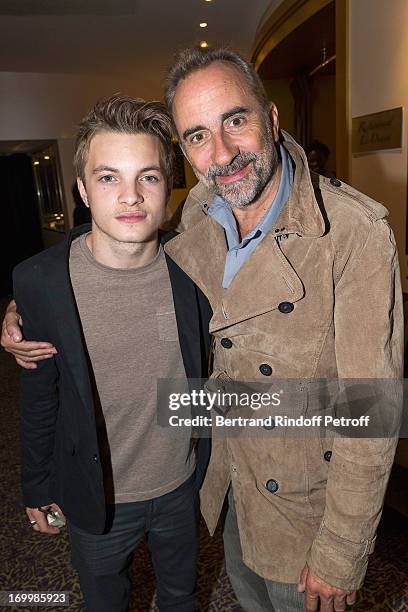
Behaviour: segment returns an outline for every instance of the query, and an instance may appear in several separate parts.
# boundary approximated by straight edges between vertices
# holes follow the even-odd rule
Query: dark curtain
[[[311,101],[310,78],[307,73],[299,73],[292,81],[290,87],[294,99],[295,137],[298,143],[303,147],[310,143],[311,139]]]
[[[0,182],[1,186],[0,197],[1,216],[0,221],[0,295],[9,295],[12,291],[12,283],[11,279],[12,271],[15,265],[43,249],[40,218],[32,170],[31,159],[27,154],[14,154],[9,156],[0,156]]]

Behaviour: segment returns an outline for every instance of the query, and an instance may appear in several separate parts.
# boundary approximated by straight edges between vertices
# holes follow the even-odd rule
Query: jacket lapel
[[[166,243],[165,248],[166,253],[177,263],[203,292],[212,303],[214,294],[219,292],[223,279],[225,259],[227,251],[224,229],[210,216],[206,216],[197,224],[185,231]]]
[[[210,331],[213,332],[257,316],[278,308],[279,304],[283,302],[293,303],[301,299],[304,295],[303,283],[287,259],[281,251],[277,239],[268,233],[242,266],[227,289],[221,289],[220,298],[210,325]]]
[[[222,289],[222,281],[225,267],[226,247],[224,231],[220,225],[210,217],[206,217],[203,221],[167,243],[166,250],[168,254],[194,281],[202,290],[210,301],[213,312],[209,331],[213,332],[277,308],[281,302],[296,302],[304,296],[304,288],[301,280],[281,250],[275,237],[270,233],[264,238],[238,272],[228,289]],[[256,287],[256,294],[249,289]]]
[[[61,358],[67,367],[74,383],[84,404],[88,408],[92,405],[93,399],[87,355],[79,317],[69,275],[69,256],[70,244],[75,237],[84,231],[88,231],[88,227],[81,227],[82,231],[75,231],[68,236],[61,249],[61,256],[51,258],[50,263],[50,273],[46,284],[49,303],[57,324],[57,333],[60,339],[58,350]]]
[[[187,378],[201,378],[203,374],[202,351],[202,336],[200,328],[200,316],[196,290],[193,284],[183,271],[166,253],[166,259],[172,290],[180,345],[182,356]],[[162,245],[172,236],[168,234],[161,236]]]

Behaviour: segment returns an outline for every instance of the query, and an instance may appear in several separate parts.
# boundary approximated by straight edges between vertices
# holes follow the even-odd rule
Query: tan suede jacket
[[[304,152],[289,135],[283,134],[284,144],[296,165],[292,194],[275,225],[244,264],[227,289],[221,288],[227,248],[223,228],[205,213],[213,198],[200,183],[192,190],[186,203],[182,220],[185,231],[165,245],[167,252],[204,292],[214,309],[210,329],[215,339],[214,376],[233,380],[268,379],[383,378],[402,378],[403,344],[402,299],[398,261],[393,234],[385,219],[387,212],[383,206],[338,180],[314,175],[312,181]],[[306,561],[316,574],[333,586],[351,590],[361,587],[372,551],[396,444],[395,438],[378,439],[265,437],[218,437],[213,438],[212,456],[201,494],[202,512],[210,532],[214,532],[228,487],[232,480],[244,561],[251,569],[266,579],[296,584]]]

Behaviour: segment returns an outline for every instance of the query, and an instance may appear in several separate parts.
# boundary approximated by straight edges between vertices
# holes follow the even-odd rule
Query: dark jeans
[[[135,549],[146,534],[157,582],[157,599],[160,612],[193,612],[196,577],[196,567],[198,548],[198,497],[193,475],[177,489],[163,496],[147,501],[117,504],[109,509],[112,514],[111,525],[108,531],[101,535],[93,535],[69,524],[72,564],[78,572],[81,587],[88,612],[124,612],[128,610],[131,587],[131,566]]]

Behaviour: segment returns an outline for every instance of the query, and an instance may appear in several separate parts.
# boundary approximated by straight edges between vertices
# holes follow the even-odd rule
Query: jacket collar
[[[275,229],[275,234],[286,233],[296,233],[302,236],[309,237],[321,237],[326,231],[326,224],[323,216],[316,199],[315,192],[315,187],[309,169],[305,152],[290,135],[282,130],[282,143],[290,155],[293,161],[295,166],[293,187],[289,198],[276,224]]]

